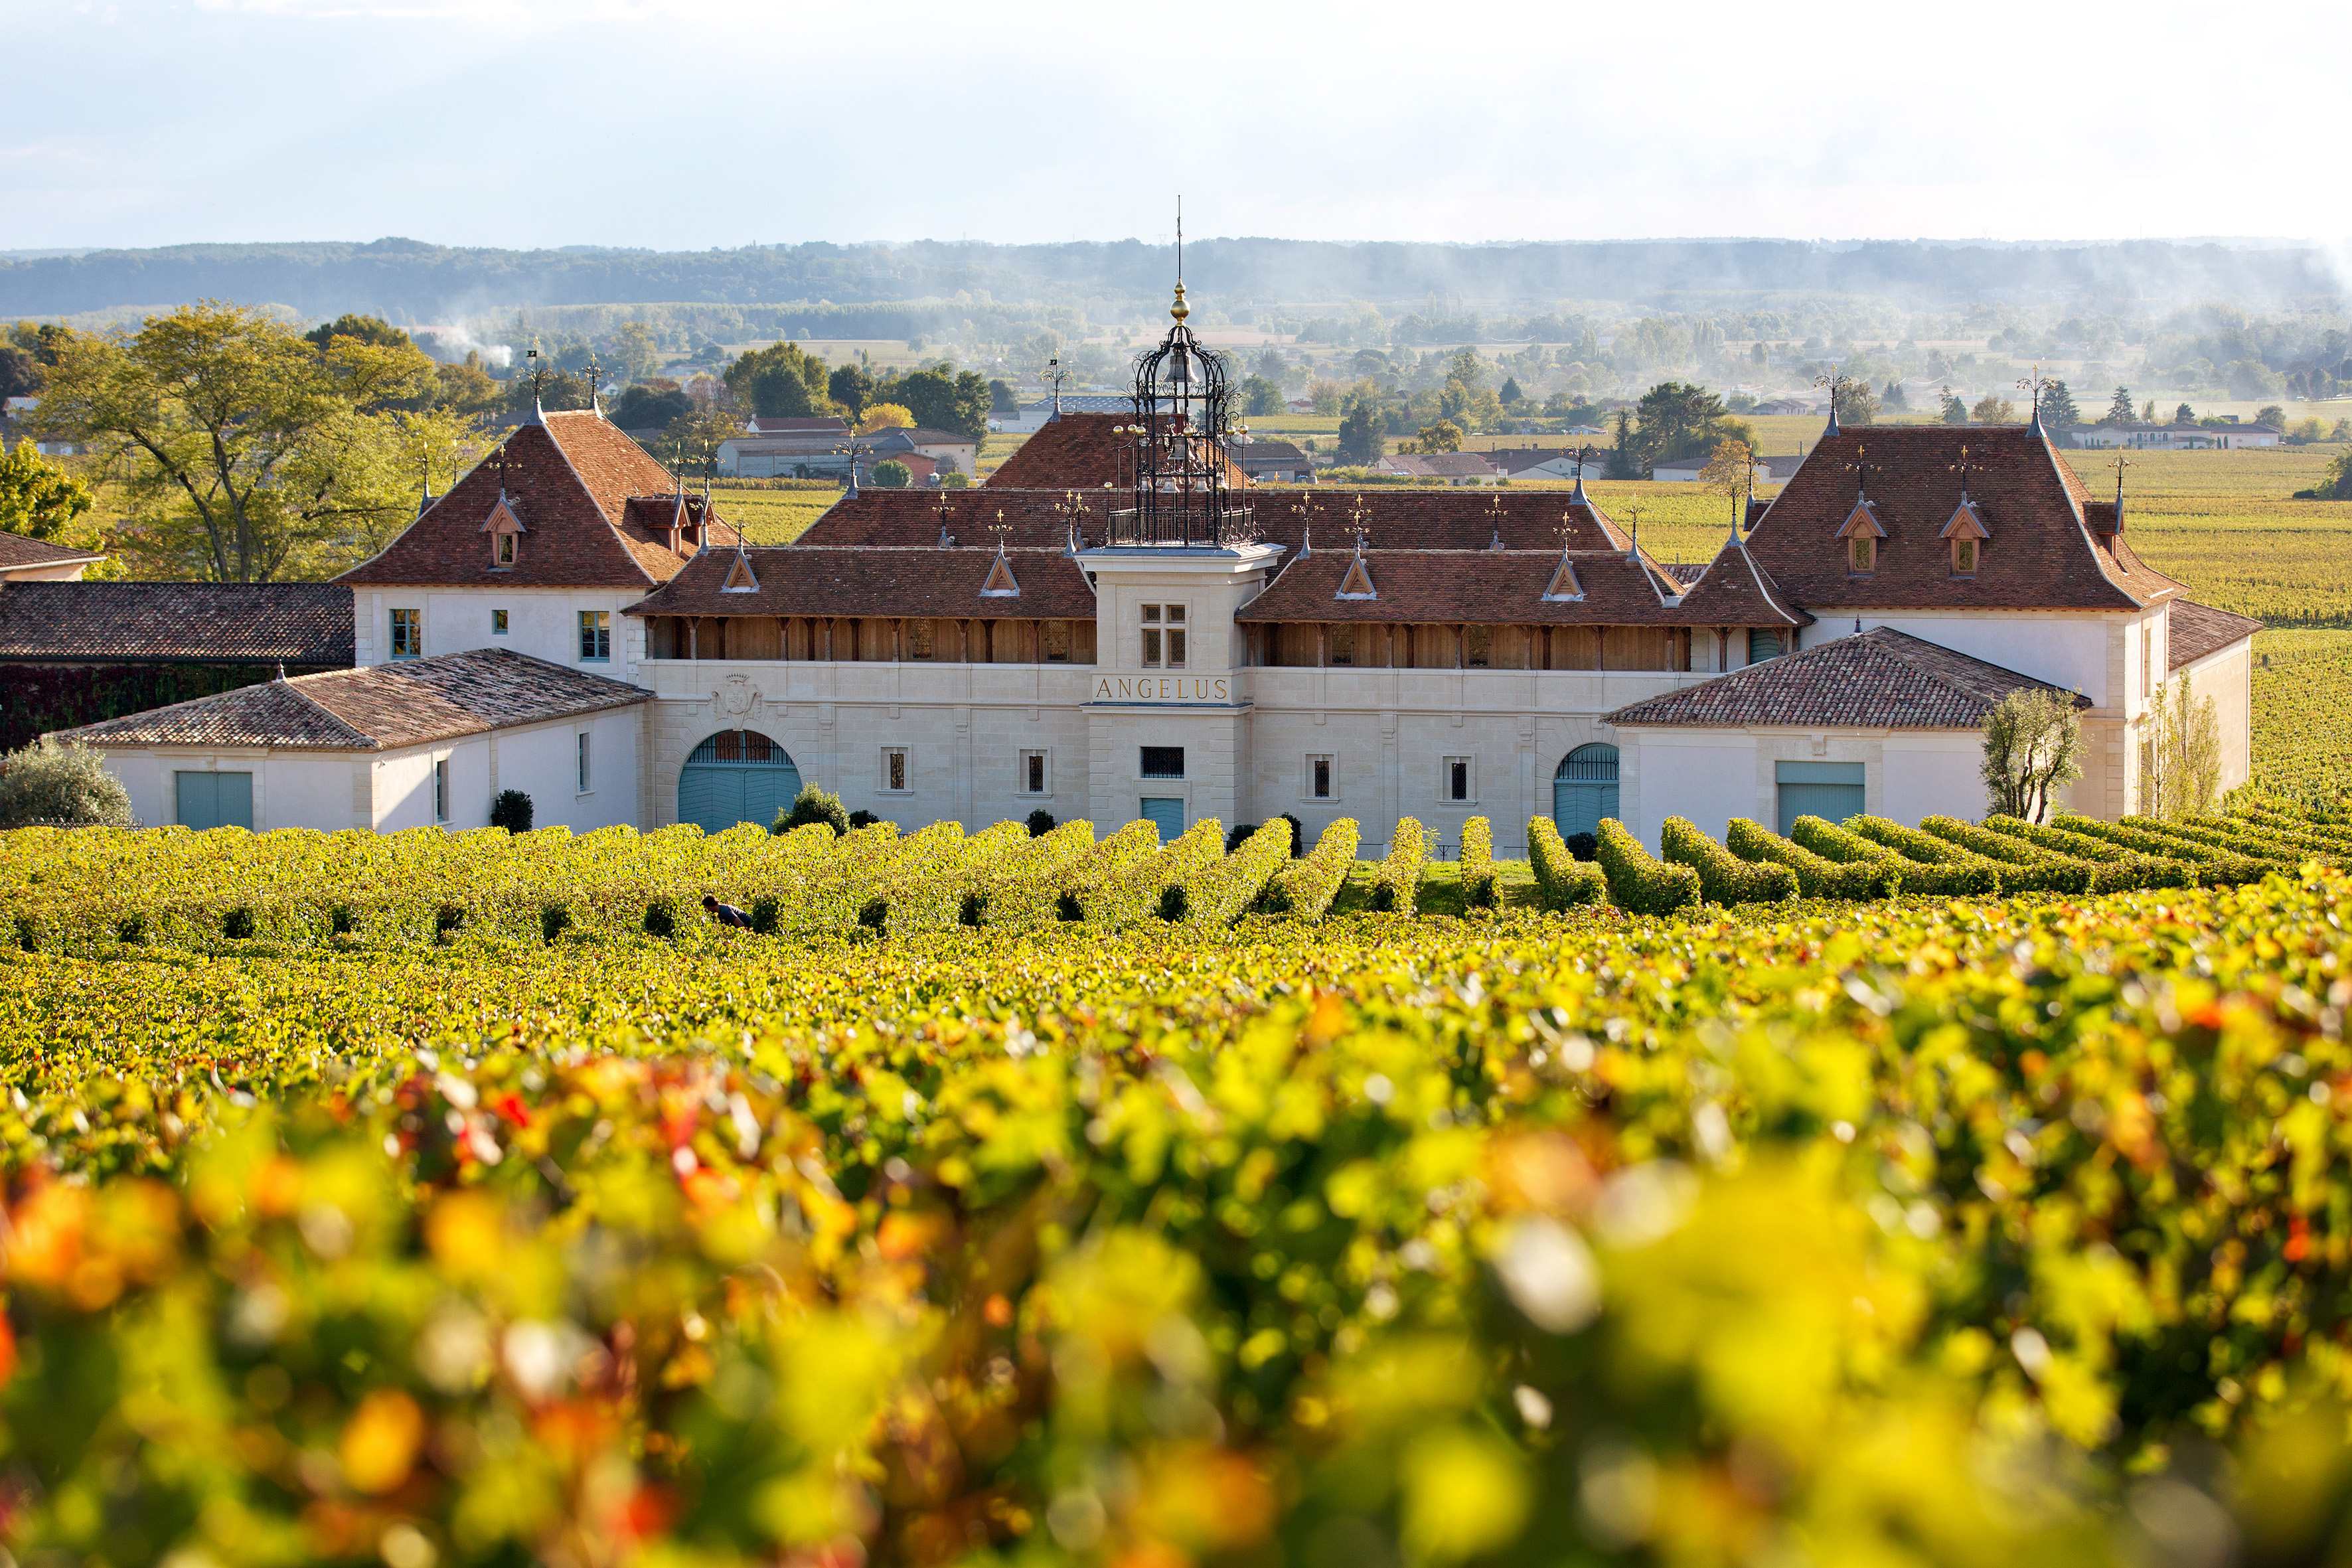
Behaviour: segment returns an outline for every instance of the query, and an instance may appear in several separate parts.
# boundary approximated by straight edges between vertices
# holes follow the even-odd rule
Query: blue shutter
[[[1143,797],[1140,801],[1139,817],[1156,824],[1162,844],[1169,843],[1182,836],[1185,826],[1185,802],[1180,797]]]
[[[180,824],[196,831],[223,826],[253,827],[252,776],[249,772],[181,771],[174,773],[176,816]]]
[[[1798,816],[1811,815],[1836,823],[1865,811],[1864,765],[1858,763],[1817,763],[1783,761],[1776,763],[1778,831],[1788,835]]]

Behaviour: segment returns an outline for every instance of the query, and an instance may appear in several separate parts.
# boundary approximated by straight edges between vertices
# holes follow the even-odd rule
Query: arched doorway
[[[692,752],[682,770],[678,788],[678,821],[698,825],[708,833],[717,833],[746,821],[770,824],[780,810],[789,807],[802,787],[797,767],[782,747],[762,733],[740,730],[721,731],[706,739]]]
[[[1554,816],[1557,827],[1564,838],[1578,833],[1595,834],[1602,818],[1619,816],[1619,752],[1614,745],[1596,742],[1574,749],[1559,764],[1554,780]]]

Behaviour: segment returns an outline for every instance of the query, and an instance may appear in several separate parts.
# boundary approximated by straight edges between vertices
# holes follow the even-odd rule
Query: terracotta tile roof
[[[1596,507],[1551,491],[1379,486],[1357,489],[1250,490],[1246,495],[1259,539],[1296,551],[1308,533],[1318,550],[1353,548],[1347,530],[1360,503],[1371,549],[1474,549],[1488,548],[1498,533],[1506,549],[1559,552],[1563,515],[1569,519],[1570,548],[1580,552],[1624,550],[1628,535]],[[1068,491],[980,489],[951,491],[864,490],[855,500],[845,497],[811,525],[797,542],[806,545],[935,545],[945,516],[950,532],[962,544],[993,543],[989,531],[1001,510],[1014,548],[1062,548],[1066,524],[1056,510]],[[1099,543],[1108,509],[1129,505],[1129,491],[1096,487],[1076,490],[1087,511],[1087,539]]]
[[[2048,687],[2045,683],[1895,630],[1881,626],[1724,675],[1712,680],[1629,705],[1606,716],[1606,721],[1622,726],[1667,725],[1735,729],[1754,727],[1965,730],[1979,728],[1990,709],[2013,690]],[[2076,696],[2077,707],[2089,707],[2088,700]]]
[[[1871,608],[2020,609],[2126,609],[2176,595],[2180,585],[2141,563],[2119,535],[2096,536],[2085,523],[2089,493],[2043,436],[2031,427],[1904,425],[1851,428],[1821,440],[1756,524],[1749,549],[1793,604],[1813,612]],[[1949,547],[1938,535],[1961,500],[1957,463],[1967,447],[1968,489],[1990,533],[1977,574],[1964,579],[1950,574]],[[1873,574],[1851,576],[1836,533],[1854,510],[1857,459],[1868,463],[1867,489],[1885,532]]]
[[[102,552],[64,546],[0,531],[0,572],[16,569],[47,567],[78,562],[93,562],[102,558]]]
[[[2263,628],[2261,621],[2183,599],[2174,599],[2169,609],[2168,671],[2177,670],[2254,634]]]
[[[1095,490],[1107,483],[1123,487],[1132,482],[1133,466],[1128,438],[1113,434],[1116,427],[1131,422],[1131,413],[1065,413],[1029,437],[984,482],[987,488],[1060,490],[1074,488]],[[1228,457],[1228,482],[1238,488],[1246,482],[1239,468]]]
[[[1081,568],[1061,549],[1012,548],[1007,558],[1020,593],[1012,596],[981,595],[998,552],[991,545],[866,545],[823,547],[797,543],[742,551],[758,585],[752,593],[722,591],[739,552],[731,549],[706,551],[669,583],[624,612],[632,616],[866,616],[987,619],[1092,619],[1097,601]]]
[[[1709,563],[1684,593],[1679,610],[1688,624],[1724,626],[1794,626],[1809,624],[1813,617],[1791,606],[1744,543],[1727,541],[1715,561]]]
[[[61,732],[66,737],[100,745],[236,745],[349,751],[383,751],[616,708],[649,700],[653,694],[634,686],[502,649],[477,649],[415,660],[275,680]]]
[[[1368,622],[1557,625],[1686,625],[1689,620],[1666,602],[1678,585],[1622,552],[1570,555],[1581,597],[1549,599],[1545,596],[1561,561],[1560,551],[1368,550],[1363,557],[1377,596],[1370,599],[1337,596],[1355,554],[1352,548],[1323,549],[1286,564],[1266,589],[1237,614],[1244,623],[1364,621]]]
[[[494,567],[482,527],[500,494],[500,469],[494,460],[478,465],[385,550],[337,580],[351,584],[509,585],[580,587],[643,587],[668,580],[687,558],[668,548],[667,527],[676,485],[670,474],[624,432],[591,411],[548,413],[541,423],[520,425],[503,442],[505,489],[525,531],[513,566]],[[735,542],[721,521],[712,531],[726,544]]]
[[[351,589],[333,584],[219,584],[175,582],[34,582],[0,585],[0,659],[58,662],[192,661],[274,663],[304,666],[350,666],[353,658],[353,609]]]

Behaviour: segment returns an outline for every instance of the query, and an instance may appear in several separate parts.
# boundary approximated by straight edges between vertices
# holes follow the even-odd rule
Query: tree
[[[488,414],[499,405],[505,389],[487,373],[478,351],[469,351],[462,363],[436,364],[435,372],[436,386],[431,401],[449,413],[469,418]]]
[[[1384,451],[1384,422],[1373,399],[1359,395],[1345,407],[1337,433],[1337,453],[1343,464],[1366,468],[1380,461]]]
[[[715,454],[723,442],[745,433],[743,421],[732,413],[713,405],[693,406],[669,422],[655,446],[655,455],[674,470],[691,471]]]
[[[1959,425],[1969,423],[1969,415],[1967,405],[1947,385],[1941,389],[1939,405],[1942,422],[1948,425]]]
[[[868,483],[875,488],[889,489],[908,488],[912,484],[912,472],[906,464],[895,458],[887,458],[875,465],[868,476]]]
[[[877,396],[876,378],[865,365],[853,363],[835,367],[827,379],[827,390],[832,402],[849,418],[856,421]]]
[[[2081,777],[2081,730],[2074,696],[2042,688],[2028,688],[2008,693],[1986,717],[1981,774],[1994,812],[2040,823],[2047,816],[2053,792]]]
[[[1754,482],[1756,456],[1753,448],[1745,439],[1727,437],[1717,442],[1700,473],[1700,482],[1713,491],[1735,500],[1751,489]]]
[[[990,380],[991,415],[996,416],[1013,416],[1019,414],[1018,397],[1010,384],[1000,378]]]
[[[59,539],[70,524],[90,510],[94,500],[89,487],[39,454],[31,441],[23,441],[0,456],[0,531],[48,542]]]
[[[2254,424],[2278,429],[2284,429],[2286,423],[2286,415],[2283,406],[2276,405],[2269,405],[2259,408],[2254,416]]]
[[[1889,381],[1885,384],[1880,395],[1882,408],[1890,411],[1907,411],[1907,399],[1902,384],[1898,381]]]
[[[38,395],[43,385],[43,367],[31,351],[11,342],[0,342],[0,401],[14,397]]]
[[[2337,455],[2331,464],[2327,479],[2311,492],[2313,499],[2332,500],[2352,500],[2352,449]]]
[[[905,405],[895,403],[877,402],[867,405],[858,423],[858,429],[865,434],[888,428],[912,429],[916,425],[915,416]]]
[[[609,349],[614,371],[626,382],[641,381],[650,376],[662,362],[662,353],[653,330],[643,321],[631,321],[622,324],[614,334]]]
[[[2221,742],[2216,705],[2212,698],[2194,699],[2187,676],[2169,680],[2157,694],[2142,753],[2143,770],[2142,812],[2159,818],[2178,818],[2210,812],[2219,799],[2221,772]]]
[[[1648,468],[1633,426],[1633,416],[1631,410],[1621,408],[1614,415],[1612,445],[1609,450],[1606,469],[1608,477],[1613,479],[1643,479],[1648,477]]]
[[[877,396],[906,405],[921,427],[950,431],[976,442],[985,438],[991,398],[986,379],[975,372],[956,373],[945,363],[917,371],[877,384]]]
[[[1254,374],[1244,381],[1238,390],[1241,412],[1246,417],[1278,416],[1286,411],[1286,405],[1280,384],[1263,376]]]
[[[627,386],[615,397],[609,412],[613,423],[625,430],[662,429],[694,407],[691,398],[674,383],[652,383]]]
[[[850,826],[849,817],[838,795],[813,784],[803,786],[790,808],[780,813],[771,829],[772,834],[782,834],[801,826],[821,822],[830,826],[836,837],[846,835]]]
[[[325,574],[373,551],[414,516],[418,451],[456,450],[470,439],[464,423],[442,413],[409,413],[401,406],[433,386],[433,363],[411,343],[379,343],[355,334],[331,334],[323,349],[257,311],[205,303],[151,318],[129,339],[74,334],[34,416],[37,430],[91,447],[101,473],[120,479],[137,530],[125,535],[133,552],[175,574],[224,582],[260,582]]]
[[[739,355],[725,370],[721,379],[739,402],[764,417],[810,417],[832,412],[824,363],[788,341]]]
[[[2144,422],[2152,424],[2156,422],[2158,416],[2157,405],[2154,399],[2150,398],[2143,405],[2142,418]]]
[[[42,823],[130,827],[136,825],[126,788],[105,769],[101,754],[88,746],[63,743],[46,735],[16,752],[0,757],[0,829]]]
[[[321,325],[303,336],[323,354],[337,337],[344,337],[376,347],[395,348],[408,346],[413,342],[408,334],[377,317],[348,313]]]
[[[1525,400],[1525,395],[1515,377],[1507,377],[1499,392],[1499,401],[1507,408],[1513,408]]]
[[[2196,417],[2190,405],[2183,401],[2177,407],[2174,416],[2174,422],[2180,424],[2192,424],[2196,422]]]
[[[2041,416],[2045,429],[2055,435],[2084,423],[2064,380],[2053,379],[2041,397]]]
[[[1441,420],[1420,429],[1408,447],[1414,452],[1428,454],[1457,452],[1461,450],[1464,434],[1460,427],[1449,421]]]
[[[1880,410],[1879,399],[1866,382],[1856,380],[1840,382],[1833,390],[1833,405],[1841,426],[1866,426],[1874,423]]]
[[[2134,405],[2127,387],[2119,384],[2115,390],[2107,411],[2101,423],[2112,426],[2126,425],[2134,422]]]
[[[2013,403],[1997,394],[1989,394],[1969,409],[1970,421],[1979,424],[2008,424],[2016,422],[2017,415]]]
[[[534,816],[534,805],[529,793],[516,789],[508,789],[500,792],[494,799],[488,816],[488,825],[493,827],[503,827],[512,835],[530,831]]]

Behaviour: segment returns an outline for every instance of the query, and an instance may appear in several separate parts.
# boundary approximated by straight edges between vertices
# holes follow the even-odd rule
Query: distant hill
[[[1925,308],[1985,300],[2101,312],[2221,300],[2253,310],[2339,303],[2345,290],[2323,252],[2287,243],[2176,241],[2066,244],[1738,240],[1447,245],[1209,239],[1187,246],[1185,272],[1197,298],[1228,312],[1368,300],[1385,308],[1444,299],[1451,309],[1525,309],[1568,301],[1722,304],[1796,293],[1881,297]],[[1135,241],[1010,246],[960,242],[842,245],[821,243],[690,252],[584,247],[526,250],[452,247],[392,237],[369,243],[230,244],[0,258],[0,317],[64,315],[212,298],[284,305],[313,318],[362,310],[412,323],[515,307],[667,302],[724,304],[831,300],[836,306],[917,300],[1137,306],[1158,302],[1171,279],[1169,249]]]

